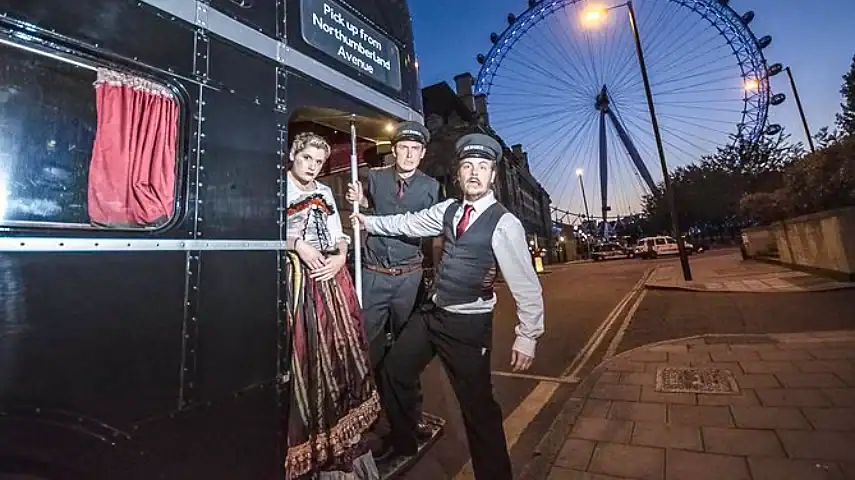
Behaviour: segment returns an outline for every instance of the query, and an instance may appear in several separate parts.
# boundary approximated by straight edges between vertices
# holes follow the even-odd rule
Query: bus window
[[[176,167],[179,114],[179,102],[168,87],[143,78],[102,68],[75,60],[0,43],[4,67],[0,89],[0,106],[3,112],[0,128],[0,224],[8,226],[94,228],[156,228],[167,223],[175,213]]]

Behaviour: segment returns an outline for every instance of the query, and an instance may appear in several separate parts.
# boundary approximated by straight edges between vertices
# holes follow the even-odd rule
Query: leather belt
[[[414,264],[402,267],[390,268],[386,268],[367,264],[363,266],[369,270],[379,273],[394,276],[398,276],[416,271],[422,268],[422,264]]]

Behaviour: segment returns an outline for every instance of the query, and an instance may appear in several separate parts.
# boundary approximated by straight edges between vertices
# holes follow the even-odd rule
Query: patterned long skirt
[[[287,479],[308,478],[337,479],[373,479],[379,476],[363,435],[375,421],[380,410],[379,396],[367,361],[367,342],[361,320],[360,310],[348,269],[343,267],[333,280],[317,282],[309,278],[309,270],[296,254],[289,252],[285,263],[289,290],[287,319],[293,340],[292,367],[292,389],[285,470]]]

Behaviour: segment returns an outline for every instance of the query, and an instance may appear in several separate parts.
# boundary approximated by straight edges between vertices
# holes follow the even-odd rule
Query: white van
[[[670,236],[655,236],[653,237],[646,237],[639,239],[635,247],[635,256],[644,259],[655,258],[661,255],[679,255],[677,240]],[[688,254],[694,253],[694,246],[688,242],[684,242],[685,247]]]

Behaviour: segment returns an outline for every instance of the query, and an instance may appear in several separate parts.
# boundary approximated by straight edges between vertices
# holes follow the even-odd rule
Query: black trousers
[[[450,380],[463,416],[475,477],[480,480],[512,480],[512,471],[503,426],[502,411],[493,396],[490,367],[492,328],[492,313],[467,315],[451,313],[435,307],[428,307],[421,311],[417,311],[407,324],[385,360],[382,377],[383,389],[387,398],[386,407],[391,429],[391,439],[396,450],[402,454],[414,454],[417,449],[416,425],[420,418],[417,406],[421,397],[416,383],[422,372],[435,355],[439,356]]]

